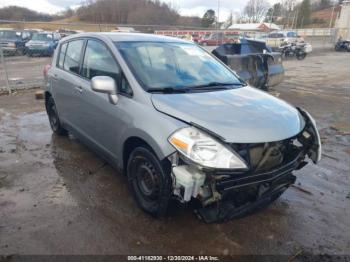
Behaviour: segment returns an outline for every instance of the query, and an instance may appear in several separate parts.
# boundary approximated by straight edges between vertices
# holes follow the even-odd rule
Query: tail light
[[[44,66],[43,71],[43,75],[46,82],[48,79],[48,72],[51,67],[51,66],[52,65],[48,64]]]

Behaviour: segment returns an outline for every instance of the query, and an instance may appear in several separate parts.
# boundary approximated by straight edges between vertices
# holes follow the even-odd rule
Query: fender
[[[307,130],[314,138],[314,142],[309,152],[308,153],[309,158],[316,164],[321,160],[322,150],[322,146],[320,137],[316,124],[316,122],[312,116],[305,110],[303,108],[297,107],[297,108],[302,115],[305,119]]]

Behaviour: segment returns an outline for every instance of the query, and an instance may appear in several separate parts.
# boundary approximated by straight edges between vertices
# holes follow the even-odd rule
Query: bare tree
[[[246,5],[243,13],[246,18],[247,21],[251,23],[256,23],[261,22],[264,18],[270,6],[267,0],[249,0]]]

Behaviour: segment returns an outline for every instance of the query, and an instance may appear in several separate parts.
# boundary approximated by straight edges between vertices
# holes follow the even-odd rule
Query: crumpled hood
[[[250,87],[245,87],[230,90],[195,93],[173,94],[152,94],[152,101],[155,108],[159,111],[179,119],[188,123],[193,123],[206,129],[214,133],[223,138],[226,142],[233,143],[258,143],[284,140],[298,134],[304,127],[305,123],[303,118],[300,114],[297,109],[287,103],[264,92]]]

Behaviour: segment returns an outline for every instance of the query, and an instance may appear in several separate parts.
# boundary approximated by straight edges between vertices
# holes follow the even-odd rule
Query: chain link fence
[[[51,63],[52,56],[59,39],[68,35],[83,32],[133,32],[154,33],[161,30],[169,32],[175,37],[179,37],[190,34],[195,35],[204,30],[203,28],[179,26],[143,25],[127,25],[72,23],[27,22],[19,21],[8,21],[0,20],[0,93],[10,93],[16,90],[42,87],[44,83],[43,70],[44,66]],[[314,50],[333,49],[336,41],[340,35],[344,38],[350,37],[350,29],[335,29],[325,28],[323,29],[292,29],[289,31],[295,31],[307,41],[312,44]],[[249,37],[261,39],[262,33],[248,32]],[[228,30],[211,30],[214,32],[221,31],[225,33]],[[208,47],[210,51],[214,47]]]

